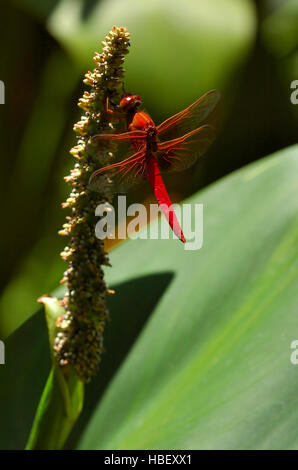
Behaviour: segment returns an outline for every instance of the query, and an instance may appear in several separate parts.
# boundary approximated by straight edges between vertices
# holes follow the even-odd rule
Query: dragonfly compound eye
[[[121,99],[120,103],[120,107],[125,111],[128,111],[136,108],[141,105],[142,101],[141,97],[138,95],[131,95],[127,94],[129,95],[124,95]]]

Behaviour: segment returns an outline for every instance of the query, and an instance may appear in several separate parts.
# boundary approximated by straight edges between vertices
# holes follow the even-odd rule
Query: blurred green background
[[[184,0],[46,0],[16,0],[1,2],[1,48],[0,79],[4,81],[6,89],[6,104],[0,106],[1,122],[0,133],[2,208],[0,290],[0,338],[4,338],[28,318],[37,307],[35,298],[56,288],[66,266],[58,255],[66,241],[57,235],[66,215],[59,206],[70,190],[62,179],[74,162],[67,152],[75,141],[72,125],[81,116],[76,104],[83,91],[82,78],[86,70],[93,68],[92,57],[95,50],[100,52],[102,40],[113,25],[126,26],[131,34],[131,49],[126,61],[126,90],[142,95],[146,109],[157,123],[188,105],[209,89],[218,88],[223,99],[209,122],[216,124],[218,137],[211,150],[194,168],[182,174],[170,176],[165,180],[174,201],[178,201],[234,170],[297,141],[298,107],[290,103],[290,83],[298,77],[298,0]],[[131,202],[149,198],[149,187],[130,195]]]

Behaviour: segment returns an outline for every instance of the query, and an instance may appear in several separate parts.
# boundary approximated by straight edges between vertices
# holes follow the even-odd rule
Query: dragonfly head
[[[123,111],[127,112],[135,110],[142,104],[142,100],[140,96],[138,95],[134,95],[127,94],[123,95],[120,101],[120,107]]]

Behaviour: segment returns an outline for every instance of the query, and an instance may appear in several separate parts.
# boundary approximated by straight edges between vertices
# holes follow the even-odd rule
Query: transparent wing
[[[98,158],[99,162],[105,163],[105,164],[109,162],[114,163],[119,162],[125,159],[129,156],[145,147],[146,143],[146,132],[142,131],[132,131],[119,134],[101,134],[95,135],[92,139],[93,144],[95,144],[97,148],[97,154],[106,156],[103,158]]]
[[[128,158],[120,162],[109,165],[96,171],[91,175],[88,186],[90,190],[101,192],[105,194],[125,193],[130,189],[132,185],[142,182],[146,175],[146,166],[145,151],[143,147],[142,149]]]
[[[215,130],[212,126],[206,125],[198,128],[181,137],[165,142],[158,144],[157,157],[160,169],[164,171],[182,171],[193,165],[199,157],[203,155],[215,139]]]
[[[166,120],[157,127],[157,132],[161,141],[169,140],[183,135],[197,128],[201,122],[205,119],[214,108],[220,97],[218,90],[211,90],[206,93],[191,105],[182,111],[171,117]]]
[[[98,134],[94,136],[93,136],[92,140],[96,142],[111,140],[116,141],[129,141],[136,140],[136,141],[140,140],[144,140],[146,137],[146,132],[144,131],[132,131],[123,133],[115,134]]]

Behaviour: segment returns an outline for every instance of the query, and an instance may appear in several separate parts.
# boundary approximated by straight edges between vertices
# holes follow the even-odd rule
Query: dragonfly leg
[[[107,96],[106,102],[105,111],[109,119],[126,119],[126,115],[124,113],[113,111],[113,110],[109,108],[109,99]]]

